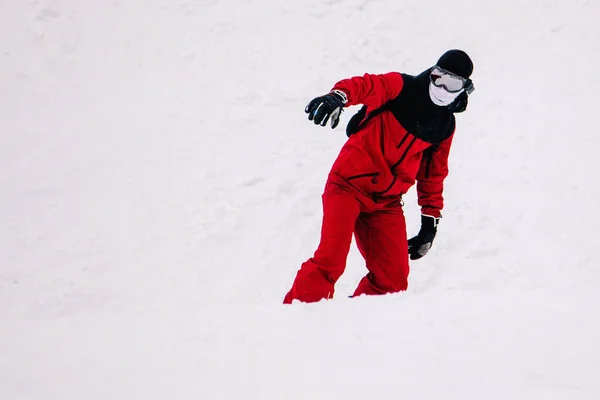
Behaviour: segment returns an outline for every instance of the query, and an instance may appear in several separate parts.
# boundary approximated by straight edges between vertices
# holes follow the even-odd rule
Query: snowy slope
[[[348,0],[326,1],[126,1],[4,0],[0,8],[0,399],[345,399],[535,399],[599,399],[600,320],[599,257],[595,250],[599,124],[596,117],[600,80],[594,76],[600,67],[600,3],[594,0],[413,2]],[[409,292],[382,297],[346,299],[366,271],[355,248],[350,254],[347,271],[337,286],[338,297],[330,302],[285,307],[280,303],[302,261],[311,256],[319,239],[322,190],[327,173],[345,138],[343,126],[334,131],[309,124],[303,112],[304,104],[347,76],[396,70],[416,74],[432,64],[444,50],[456,47],[465,49],[475,61],[475,86],[468,111],[460,116],[445,193],[444,218],[431,254],[412,265]],[[413,191],[405,200],[410,235],[418,230],[419,213]]]

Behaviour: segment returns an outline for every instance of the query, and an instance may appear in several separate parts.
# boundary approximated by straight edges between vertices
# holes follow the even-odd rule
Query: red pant
[[[297,274],[292,287],[285,297],[283,302],[289,304],[295,299],[304,302],[315,302],[333,297],[335,284],[344,271],[353,233],[360,252],[364,258],[369,272],[360,282],[353,295],[358,296],[363,294],[372,295],[397,292],[407,289],[409,269],[406,227],[401,202],[398,197],[375,202],[339,178],[330,177],[322,197],[323,203],[323,218],[320,243],[313,257],[304,262]]]

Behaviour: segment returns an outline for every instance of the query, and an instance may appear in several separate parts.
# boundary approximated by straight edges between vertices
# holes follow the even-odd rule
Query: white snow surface
[[[600,399],[600,260],[597,249],[599,183],[600,2],[593,0],[420,1],[132,0],[1,0],[0,5],[0,396],[1,400],[50,399],[362,399]],[[408,292],[378,297],[347,298],[367,269],[354,246],[333,300],[312,304],[281,305],[300,264],[314,253],[320,234],[322,189],[329,169],[345,140],[344,126],[356,108],[347,109],[337,130],[314,126],[303,113],[306,103],[341,79],[357,75],[395,71],[419,74],[449,48],[463,48],[473,57],[475,90],[466,113],[459,115],[446,186],[444,216],[432,250],[424,259],[412,263]],[[420,213],[413,189],[405,199],[409,236],[418,232]]]

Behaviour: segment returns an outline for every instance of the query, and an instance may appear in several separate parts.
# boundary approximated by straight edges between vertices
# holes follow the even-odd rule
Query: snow
[[[597,98],[600,82],[593,76],[600,66],[600,2],[585,0],[477,2],[471,0],[403,2],[388,0],[274,1],[113,0],[109,2],[50,0],[0,2],[0,399],[345,399],[599,399],[600,318],[599,257],[596,253],[598,144]],[[395,70],[416,74],[433,63],[446,48],[463,48],[473,57],[475,90],[466,113],[459,115],[445,192],[446,208],[433,249],[424,259],[413,262],[408,292],[379,297],[347,298],[366,270],[354,246],[333,300],[316,304],[280,304],[302,261],[311,256],[319,239],[322,191],[327,172],[345,139],[343,128],[354,109],[346,111],[337,130],[312,126],[302,111],[306,103],[344,77]],[[413,190],[405,199],[409,236],[418,231],[419,211]]]

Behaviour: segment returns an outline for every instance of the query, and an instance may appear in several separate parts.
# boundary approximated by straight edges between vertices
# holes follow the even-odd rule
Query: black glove
[[[331,128],[333,129],[339,124],[339,118],[344,106],[347,102],[347,97],[342,91],[335,90],[326,95],[315,98],[306,106],[305,111],[308,115],[308,119],[312,121],[317,125],[325,126],[330,118],[331,120]]]
[[[418,235],[408,240],[408,249],[411,260],[416,260],[426,255],[431,247],[437,232],[437,226],[439,222],[439,218],[435,218],[427,215],[421,215],[421,228]]]

